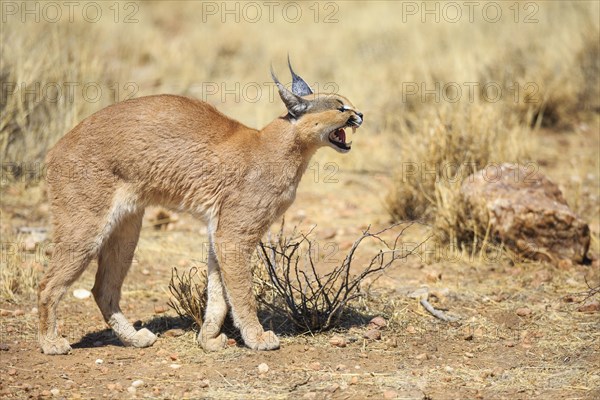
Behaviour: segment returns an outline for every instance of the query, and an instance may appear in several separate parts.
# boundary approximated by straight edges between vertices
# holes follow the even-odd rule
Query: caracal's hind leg
[[[144,211],[141,209],[121,217],[116,224],[101,250],[98,259],[98,268],[92,293],[105,320],[125,346],[146,347],[150,346],[158,339],[152,332],[145,328],[137,331],[122,313],[119,304],[123,282],[131,265],[141,228]]]
[[[264,331],[258,319],[256,301],[252,288],[252,277],[250,259],[261,236],[257,233],[248,235],[247,231],[240,232],[235,229],[219,229],[216,234],[217,256],[228,301],[231,307],[234,324],[239,329],[246,346],[256,350],[271,350],[279,348],[279,338],[271,331]],[[233,227],[233,224],[223,224],[224,226]]]
[[[79,277],[92,259],[97,253],[97,232],[93,227],[95,222],[92,217],[79,215],[71,216],[63,213],[60,221],[56,223],[54,235],[55,241],[54,251],[47,271],[39,286],[38,293],[39,325],[38,338],[42,352],[46,354],[67,354],[71,349],[68,340],[59,335],[57,324],[57,308],[61,299],[68,289]],[[90,221],[90,226],[82,226],[81,219]]]
[[[198,343],[206,350],[211,351],[215,351],[221,349],[227,345],[227,336],[220,331],[228,311],[228,307],[225,296],[220,270],[215,253],[212,240],[208,257],[208,271],[207,275],[208,281],[207,285],[208,299],[203,324],[197,338]]]

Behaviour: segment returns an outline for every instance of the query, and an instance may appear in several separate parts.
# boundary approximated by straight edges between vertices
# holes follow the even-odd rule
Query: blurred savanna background
[[[1,2],[0,149],[2,160],[0,307],[2,311],[0,370],[11,377],[0,385],[3,395],[21,397],[27,392],[67,396],[238,397],[253,393],[258,397],[433,398],[593,398],[599,394],[600,376],[592,366],[600,362],[597,307],[600,174],[600,3],[593,1],[422,2],[400,1],[248,2],[7,2]],[[192,332],[162,340],[145,352],[119,347],[103,336],[103,322],[91,299],[78,300],[69,293],[61,314],[66,332],[84,316],[97,325],[72,338],[73,343],[94,332],[93,345],[74,350],[77,361],[86,365],[93,358],[109,359],[116,352],[130,358],[124,363],[73,371],[67,384],[34,363],[65,363],[35,354],[35,289],[51,255],[51,227],[44,180],[44,156],[56,141],[84,118],[108,105],[132,97],[166,93],[195,97],[210,103],[229,116],[258,129],[285,111],[268,74],[271,63],[282,82],[289,82],[288,53],[295,69],[317,92],[340,92],[365,114],[365,124],[352,138],[354,148],[345,156],[326,148],[317,153],[298,191],[298,199],[286,215],[286,227],[312,232],[321,243],[334,243],[340,262],[365,227],[417,221],[402,237],[409,244],[429,238],[429,248],[377,278],[361,307],[389,321],[381,341],[366,342],[357,326],[341,331],[349,341],[348,347],[331,347],[329,334],[285,337],[283,344],[290,354],[258,355],[235,346],[222,356],[205,354],[195,345]],[[488,238],[464,234],[464,209],[456,201],[461,182],[478,169],[507,162],[532,167],[557,183],[572,211],[590,226],[591,242],[587,266],[521,259],[497,243],[491,258],[477,242]],[[149,210],[130,279],[125,284],[123,304],[129,316],[148,322],[153,312],[167,319],[168,281],[173,265],[183,270],[204,260],[205,227],[189,216],[162,209]],[[461,324],[440,328],[406,292],[424,285],[441,309],[450,309],[463,317]],[[74,287],[92,288],[93,266]],[[102,384],[94,388],[85,381],[99,367]],[[126,393],[125,388],[139,375],[145,385]],[[259,374],[255,366],[265,360],[271,371]],[[162,359],[185,366],[171,371]],[[231,369],[227,375],[215,374],[224,365]],[[330,265],[321,262],[319,270],[326,273]]]

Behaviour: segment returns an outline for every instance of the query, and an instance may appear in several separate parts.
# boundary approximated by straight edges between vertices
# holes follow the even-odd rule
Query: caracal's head
[[[314,94],[310,87],[301,77],[294,73],[288,58],[288,64],[293,78],[291,91],[281,84],[271,68],[272,78],[277,86],[280,96],[287,109],[290,122],[294,125],[296,136],[305,144],[318,147],[329,146],[341,153],[348,153],[351,149],[351,142],[347,142],[345,128],[352,128],[353,133],[363,123],[363,114],[346,98],[337,94]]]

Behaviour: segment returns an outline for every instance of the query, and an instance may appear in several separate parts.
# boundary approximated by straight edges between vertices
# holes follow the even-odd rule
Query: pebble
[[[386,399],[388,400],[397,398],[397,394],[395,391],[391,390],[385,390],[383,394],[384,399]]]
[[[447,372],[453,372],[454,369],[450,366],[445,366],[444,369]]]
[[[60,394],[60,390],[56,388],[52,388],[50,391],[50,393],[54,396],[58,396]]]
[[[598,312],[600,309],[600,304],[599,302],[594,300],[595,301],[589,301],[582,305],[576,309],[580,312],[587,313],[591,313]]]
[[[319,371],[321,368],[321,363],[319,362],[314,362],[309,365],[309,366],[312,370]]]
[[[44,397],[49,397],[53,394],[48,390],[44,390],[41,392],[41,396]]]
[[[134,380],[131,385],[132,387],[137,388],[145,385],[143,380]]]
[[[332,346],[337,347],[346,347],[347,343],[345,339],[345,338],[335,335],[337,336],[333,336],[329,341]]]
[[[172,363],[174,364],[170,364],[170,368],[174,369],[178,369],[182,367],[181,366],[180,364]]]
[[[164,313],[168,311],[168,307],[161,305],[157,306],[155,306],[154,311],[155,314],[160,314]]]
[[[164,337],[177,337],[181,336],[186,332],[182,329],[170,329],[166,331],[163,334]]]
[[[376,316],[378,317],[374,317],[370,322],[369,325],[374,328],[377,329],[385,328],[387,326],[387,322],[383,317],[379,316]]]
[[[9,350],[9,346],[8,345],[4,343],[0,343],[0,351],[7,351]]]
[[[267,364],[266,363],[262,363],[258,365],[258,370],[260,374],[264,374],[268,372],[269,370],[269,368]]]
[[[12,311],[4,309],[3,309],[1,310],[0,311],[0,316],[7,316],[12,315]]]
[[[13,376],[17,374],[17,370],[13,368],[12,368],[8,370],[8,375]]]
[[[349,384],[352,385],[354,385],[358,383],[358,378],[357,376],[353,376],[350,380]]]
[[[526,307],[521,307],[516,310],[516,314],[519,316],[526,316],[530,315],[532,311],[528,308]]]
[[[90,297],[92,293],[89,290],[80,288],[81,289],[75,289],[73,292],[73,296],[76,298],[81,300],[86,299]]]
[[[18,309],[13,312],[13,316],[18,317],[16,316],[21,316],[25,314],[24,310],[20,309]]]
[[[127,391],[132,394],[135,394],[137,390],[135,387],[131,386],[127,388]]]
[[[418,360],[424,360],[428,358],[426,353],[420,353],[422,354],[418,354],[415,358]]]
[[[169,355],[169,357],[172,361],[176,361],[178,359],[178,355],[177,353],[173,353]]]
[[[377,340],[381,339],[381,332],[377,329],[371,329],[364,333],[363,337],[370,340]]]
[[[209,386],[209,380],[207,379],[206,379],[199,381],[198,384],[200,388],[205,388]]]
[[[341,387],[336,383],[332,383],[334,384],[329,385],[325,390],[331,393],[333,393],[339,389]]]
[[[101,359],[96,359],[95,362],[98,366],[99,365],[103,364],[104,361]]]
[[[469,352],[465,352],[464,355],[468,358],[473,358],[474,356],[474,354]]]

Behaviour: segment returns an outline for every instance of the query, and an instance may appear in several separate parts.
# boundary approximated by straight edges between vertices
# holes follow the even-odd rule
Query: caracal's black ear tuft
[[[310,107],[310,102],[293,93],[287,89],[284,85],[280,83],[274,72],[272,65],[270,70],[272,78],[278,89],[280,96],[288,111],[290,115],[296,119],[300,118]]]
[[[308,95],[313,94],[313,92],[309,85],[298,75],[294,71],[291,65],[289,54],[288,55],[288,64],[292,77],[292,92],[298,96],[304,96]]]

